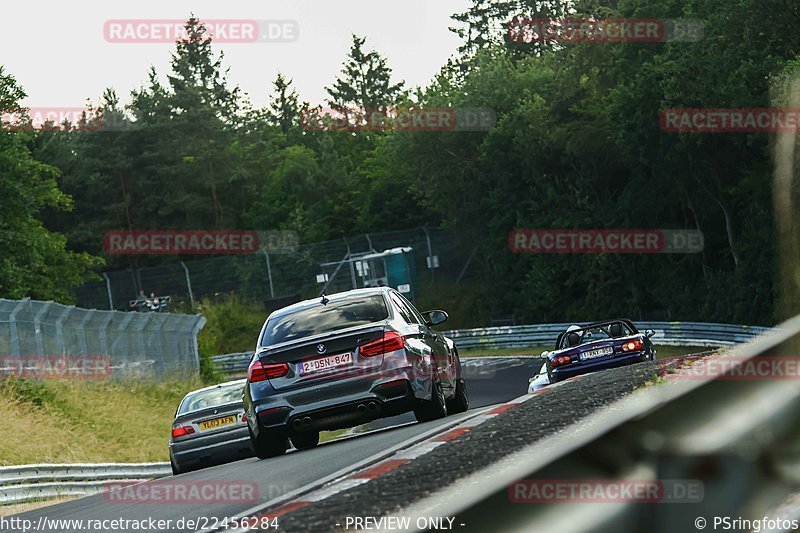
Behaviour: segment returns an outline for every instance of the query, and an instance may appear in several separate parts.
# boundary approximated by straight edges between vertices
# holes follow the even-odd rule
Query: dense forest
[[[366,39],[355,35],[339,76],[326,88],[330,99],[318,105],[333,109],[446,108],[486,108],[494,110],[497,124],[488,131],[335,130],[305,127],[303,120],[319,103],[302,102],[288,72],[276,76],[267,108],[253,108],[244,94],[227,80],[228,66],[196,18],[187,21],[188,39],[175,44],[169,73],[148,72],[125,106],[113,87],[103,92],[81,124],[26,128],[16,124],[0,132],[0,297],[72,300],[72,288],[106,270],[129,268],[132,259],[102,254],[102,235],[110,229],[290,229],[306,243],[362,233],[427,226],[452,229],[464,243],[478,246],[473,267],[486,282],[459,286],[458,294],[480,302],[486,316],[509,315],[528,323],[601,317],[612,315],[766,324],[776,322],[776,235],[772,204],[772,140],[769,133],[674,133],[660,128],[660,111],[672,108],[761,108],[773,106],[796,68],[800,37],[793,24],[800,15],[800,4],[779,0],[544,0],[472,1],[471,9],[453,16],[453,29],[464,43],[427,87],[410,87],[394,77],[389,63]],[[647,228],[700,229],[705,235],[705,251],[694,254],[614,255],[520,255],[509,252],[508,235],[513,228]],[[694,18],[703,22],[703,37],[695,42],[524,42],[509,38],[508,22],[514,17]],[[0,68],[0,114],[19,113],[25,93],[11,73]]]

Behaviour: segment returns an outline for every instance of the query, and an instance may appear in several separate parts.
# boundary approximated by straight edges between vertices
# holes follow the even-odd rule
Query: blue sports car
[[[639,332],[629,319],[615,319],[606,321],[596,322],[581,326],[573,325],[559,335],[556,343],[555,350],[542,352],[541,357],[545,360],[538,374],[530,380],[529,392],[533,392],[548,384],[555,383],[582,374],[655,359],[656,352],[650,338],[654,335],[654,330],[647,330],[643,333]]]

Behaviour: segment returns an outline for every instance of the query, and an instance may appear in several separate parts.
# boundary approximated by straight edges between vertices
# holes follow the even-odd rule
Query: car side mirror
[[[655,333],[655,331],[651,329],[647,329],[646,331],[645,329],[645,336],[649,338],[653,336]]]
[[[428,326],[434,326],[443,323],[448,320],[449,316],[445,311],[439,310],[428,311],[422,314]]]
[[[540,358],[545,359],[549,358],[549,352],[547,351],[543,351],[539,356]]]

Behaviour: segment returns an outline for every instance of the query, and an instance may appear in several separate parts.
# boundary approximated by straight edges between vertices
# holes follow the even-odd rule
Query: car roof
[[[241,378],[243,379],[239,379],[221,383],[215,385],[209,386],[199,389],[194,390],[188,393],[184,397],[184,399],[189,396],[197,393],[209,391],[214,389],[221,388],[229,386],[240,385],[244,386],[247,380],[246,378]]]
[[[375,287],[373,288],[364,288],[335,293],[323,296],[330,301],[335,301],[354,297],[384,294],[394,290],[390,287]],[[321,304],[322,295],[314,298],[295,303],[277,310],[270,314],[270,317],[282,315],[297,310]]]

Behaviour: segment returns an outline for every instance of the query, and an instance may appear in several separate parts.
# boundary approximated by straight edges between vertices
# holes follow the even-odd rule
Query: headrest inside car
[[[580,339],[580,335],[574,332],[572,332],[567,335],[568,344],[570,348],[571,347],[575,346],[579,343]]]

